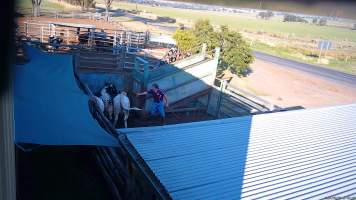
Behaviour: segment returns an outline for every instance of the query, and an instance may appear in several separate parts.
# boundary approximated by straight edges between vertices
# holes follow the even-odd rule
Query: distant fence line
[[[105,13],[86,11],[62,11],[47,9],[42,9],[41,8],[39,17],[43,17],[60,18],[74,18],[81,19],[100,20],[104,20],[105,18]],[[25,16],[32,16],[32,9],[18,9],[17,12]],[[109,21],[112,21],[112,17],[109,17]]]

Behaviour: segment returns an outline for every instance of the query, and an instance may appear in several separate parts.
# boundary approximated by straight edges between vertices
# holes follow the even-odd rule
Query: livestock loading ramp
[[[220,50],[216,48],[214,58],[208,58],[205,54],[205,50],[201,53],[182,60],[172,64],[168,64],[161,66],[155,70],[153,70],[146,74],[138,69],[133,71],[133,92],[139,92],[148,89],[154,83],[158,84],[162,90],[164,90],[169,99],[169,104],[174,104],[189,97],[210,89],[214,83],[216,75],[218,61]],[[147,111],[152,101],[152,97],[148,97],[141,103]]]

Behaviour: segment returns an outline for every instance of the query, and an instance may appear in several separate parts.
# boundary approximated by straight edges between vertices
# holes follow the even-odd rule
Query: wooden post
[[[320,48],[319,55],[319,61],[321,59],[322,51],[323,48]]]

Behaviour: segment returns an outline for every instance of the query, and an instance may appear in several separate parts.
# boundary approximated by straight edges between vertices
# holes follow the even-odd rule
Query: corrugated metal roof
[[[126,129],[121,131],[126,133],[129,140],[161,182],[173,199],[319,199],[331,196],[343,197],[348,196],[356,197],[356,104],[343,106],[308,110],[302,110],[209,121],[160,127]]]

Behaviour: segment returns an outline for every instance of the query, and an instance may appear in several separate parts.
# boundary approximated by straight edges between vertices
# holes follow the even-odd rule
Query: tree
[[[299,16],[288,14],[284,15],[283,23],[284,22],[297,22],[308,23],[308,21],[303,18]]]
[[[222,26],[218,34],[219,46],[221,49],[221,57],[219,66],[222,70],[227,69],[236,74],[240,76],[246,75],[249,71],[249,66],[254,60],[251,48],[249,46],[238,32],[229,30],[227,26]]]
[[[185,52],[189,52],[194,53],[199,50],[203,43],[207,44],[207,52],[211,52],[216,47],[220,47],[221,51],[220,61],[218,66],[220,70],[224,70],[228,69],[233,73],[237,74],[240,76],[246,75],[249,70],[249,64],[253,62],[254,58],[250,47],[245,41],[242,37],[240,33],[231,30],[226,26],[221,26],[219,31],[215,31],[211,24],[206,20],[199,20],[194,26],[194,28],[190,30],[177,30],[173,37],[175,40],[179,49]]]
[[[193,34],[193,30],[183,30],[179,29],[174,33],[173,38],[176,42],[179,49],[185,53],[193,53],[197,52],[197,48],[200,46],[197,43],[197,39],[194,33]]]
[[[63,0],[70,4],[77,6],[80,6],[82,10],[88,10],[90,8],[95,8],[95,0]]]
[[[194,33],[197,39],[197,45],[201,46],[205,43],[207,46],[207,50],[209,51],[214,49],[217,45],[217,41],[216,32],[214,32],[214,28],[213,27],[210,23],[209,20],[198,20],[194,25]]]
[[[105,14],[106,21],[109,21],[109,11],[111,7],[112,2],[114,1],[112,0],[104,0],[105,5],[106,9],[106,16]]]
[[[80,0],[81,2],[81,6],[82,10],[88,10],[90,8],[95,8],[95,1],[93,0]]]
[[[40,7],[42,0],[31,0],[32,6],[32,8],[33,16],[36,17],[40,16]]]

